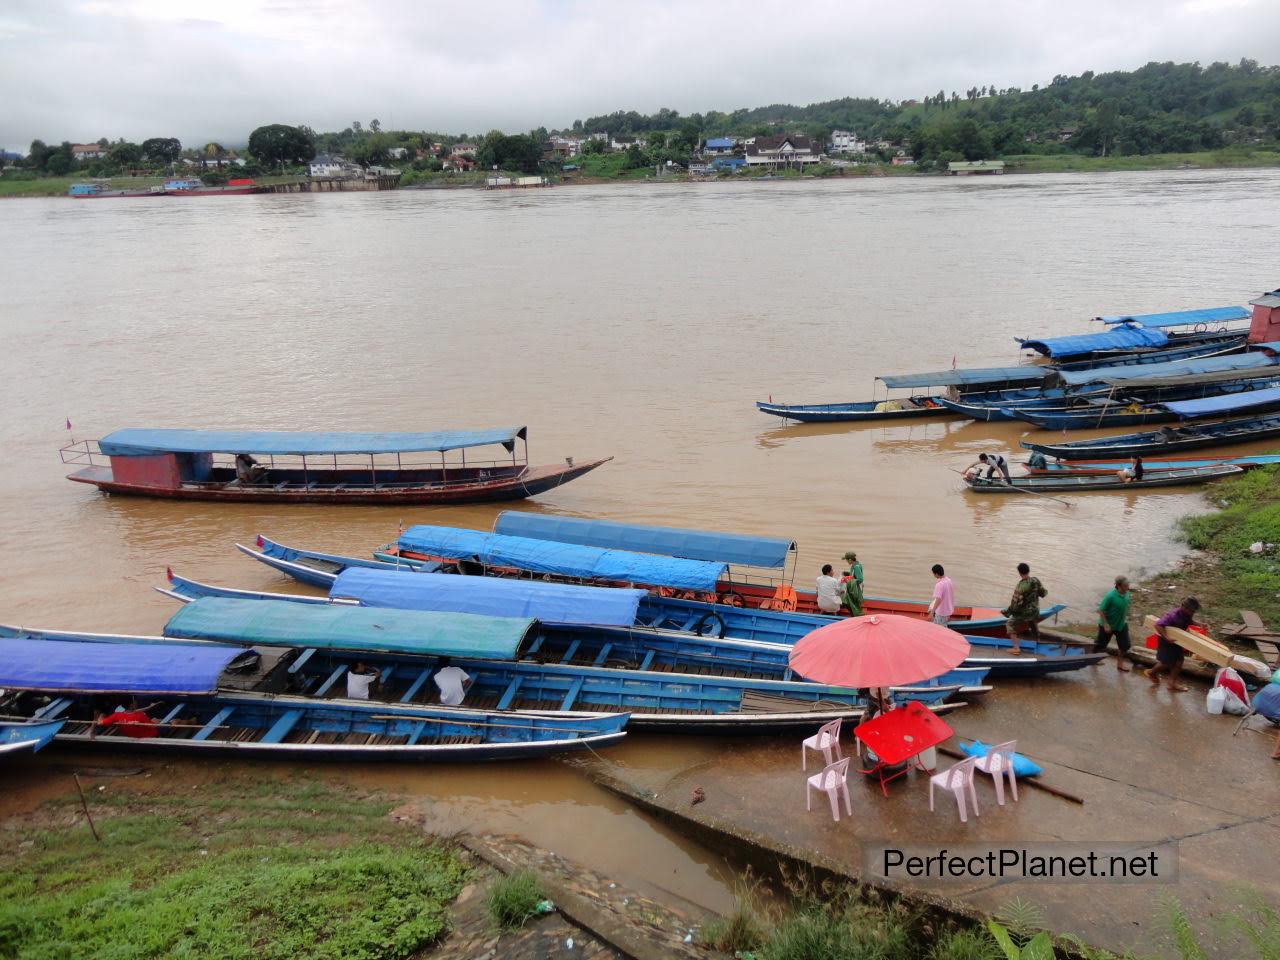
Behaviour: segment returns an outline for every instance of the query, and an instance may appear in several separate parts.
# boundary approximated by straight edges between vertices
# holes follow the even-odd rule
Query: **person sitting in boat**
[[[252,484],[262,478],[266,471],[252,456],[246,453],[240,453],[235,456],[235,468],[237,480],[242,484]]]
[[[1006,484],[1011,484],[1011,477],[1006,458],[1001,454],[992,454],[982,453],[976,462],[965,468],[964,473],[966,477],[981,475],[983,469],[986,469],[986,479],[990,480],[995,478],[998,471]]]
[[[1027,465],[1030,470],[1040,470],[1047,469],[1047,459],[1041,451],[1037,450],[1032,452],[1028,458]]]
[[[367,667],[363,662],[357,662],[347,673],[347,697],[351,699],[370,700],[370,688],[377,683],[379,675],[377,671]]]
[[[433,679],[440,692],[440,701],[443,706],[460,706],[463,702],[467,691],[472,683],[472,678],[459,667],[452,666],[447,658],[441,661],[442,667],[434,675]]]
[[[838,614],[842,600],[840,583],[833,575],[833,565],[825,564],[821,569],[821,573],[816,582],[816,603],[818,608],[822,613],[832,615]]]
[[[1127,467],[1120,470],[1117,475],[1122,482],[1129,483],[1142,480],[1145,472],[1145,470],[1141,456],[1135,454],[1131,462]]]

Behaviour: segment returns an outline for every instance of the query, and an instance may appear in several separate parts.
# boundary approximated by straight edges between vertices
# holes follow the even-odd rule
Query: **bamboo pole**
[[[78,790],[82,808],[93,834],[95,841],[102,842],[97,830],[89,811],[85,795],[78,773],[73,773],[73,777]]]

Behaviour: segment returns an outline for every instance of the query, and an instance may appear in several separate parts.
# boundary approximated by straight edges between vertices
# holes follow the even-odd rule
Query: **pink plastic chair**
[[[841,719],[837,718],[822,726],[817,734],[805,739],[802,744],[802,771],[807,769],[807,750],[821,751],[828,766],[833,763],[833,750],[835,759],[843,758],[839,740],[841,728]]]
[[[1016,749],[1017,740],[992,746],[984,757],[976,758],[976,769],[993,776],[998,805],[1004,805],[1004,775],[1007,774],[1013,800],[1018,802],[1018,793],[1015,773],[1013,767],[1013,755]]]
[[[937,774],[932,775],[929,779],[929,798],[930,810],[934,811],[934,794],[935,788],[950,790],[956,798],[961,823],[967,822],[965,792],[967,791],[972,809],[976,817],[980,814],[978,808],[974,783],[976,757],[970,757]]]
[[[836,822],[840,821],[838,795],[842,792],[847,814],[852,816],[851,803],[847,783],[848,770],[850,759],[844,758],[825,767],[821,773],[808,777],[806,781],[806,809],[811,811],[811,796],[813,789],[827,792],[831,806],[833,818]]]

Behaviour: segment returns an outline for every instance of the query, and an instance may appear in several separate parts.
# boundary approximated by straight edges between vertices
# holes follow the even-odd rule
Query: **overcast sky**
[[[1030,87],[1062,74],[1135,68],[1151,60],[1280,60],[1279,0],[920,0],[904,3],[814,0],[797,3],[537,0],[431,2],[408,0],[218,0],[205,4],[171,0],[0,0],[0,146],[23,150],[34,137],[53,142],[177,135],[188,146],[214,140],[237,145],[259,124],[285,121],[328,131],[377,117],[385,128],[467,132],[566,127],[575,119],[626,108],[649,112],[666,105],[683,113],[785,102],[800,104],[851,95],[901,99],[983,85]]]

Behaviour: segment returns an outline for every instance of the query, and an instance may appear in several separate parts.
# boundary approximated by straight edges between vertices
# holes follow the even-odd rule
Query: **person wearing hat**
[[[862,607],[864,599],[863,585],[864,581],[864,573],[862,565],[858,562],[856,552],[848,551],[842,558],[851,564],[843,579],[844,593],[844,603],[848,608],[851,616],[861,616],[863,612]]]

